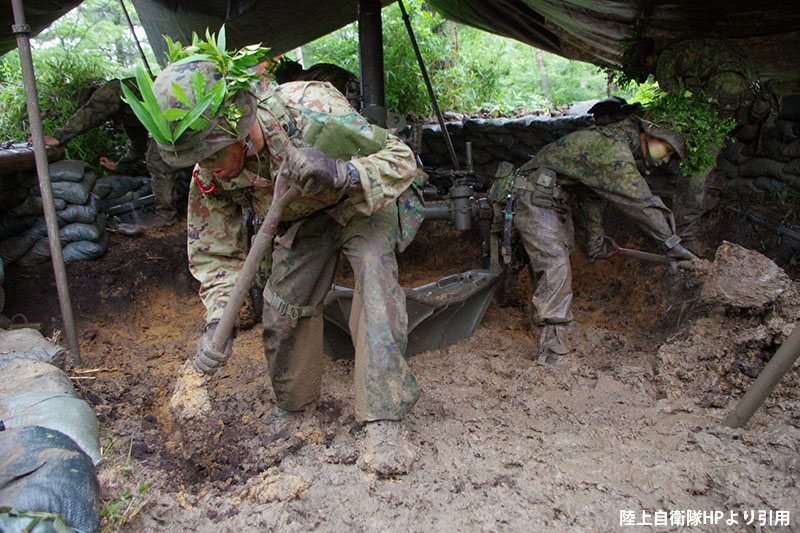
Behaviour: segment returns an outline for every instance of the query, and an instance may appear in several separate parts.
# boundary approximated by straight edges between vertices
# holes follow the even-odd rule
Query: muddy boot
[[[171,224],[177,220],[177,212],[163,209],[156,209],[153,215],[149,217],[139,224],[146,230],[153,230],[162,228]]]
[[[240,329],[249,329],[261,322],[262,317],[263,297],[260,290],[256,286],[252,286],[246,295],[238,316],[236,323],[236,327]]]
[[[303,423],[309,416],[311,409],[305,409],[301,411],[288,411],[276,406],[267,417],[264,424],[265,431],[272,441],[293,436],[299,432]]]
[[[568,336],[566,324],[544,324],[540,333],[538,349],[539,353],[538,361],[541,363],[553,363],[557,362],[565,355],[571,351],[571,347]]]
[[[606,240],[604,235],[590,234],[587,240],[587,255],[590,261],[593,262],[597,260],[602,260],[610,258],[612,255],[612,250]]]
[[[402,435],[401,422],[392,420],[381,420],[366,423],[365,450],[358,465],[364,470],[371,471],[382,477],[405,474],[409,472],[416,457],[413,448]]]

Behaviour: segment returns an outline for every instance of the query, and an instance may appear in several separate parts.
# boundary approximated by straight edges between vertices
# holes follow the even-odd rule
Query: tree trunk
[[[539,69],[542,93],[549,103],[552,105],[552,98],[549,86],[549,82],[543,59],[543,53],[541,50],[537,50],[536,55],[537,64]]]

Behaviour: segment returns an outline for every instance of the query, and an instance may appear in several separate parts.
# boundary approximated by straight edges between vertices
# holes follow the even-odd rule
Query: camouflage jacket
[[[416,163],[411,149],[396,137],[371,125],[351,108],[344,96],[327,84],[319,82],[292,82],[265,91],[260,100],[257,118],[264,134],[265,144],[259,162],[251,158],[239,176],[227,182],[215,180],[207,170],[195,167],[194,174],[196,178],[191,184],[188,211],[188,254],[190,271],[201,284],[200,295],[207,310],[206,321],[219,320],[246,255],[242,243],[243,228],[242,209],[250,206],[260,219],[265,216],[271,202],[274,182],[288,144],[300,147],[311,145],[306,138],[315,132],[315,124],[331,116],[370,139],[381,139],[373,154],[348,158],[361,176],[361,189],[346,192],[328,190],[311,197],[301,197],[290,204],[282,217],[282,221],[298,221],[323,209],[337,223],[345,226],[356,213],[371,215],[396,198],[408,188],[417,175]],[[290,245],[290,236],[295,233],[290,229],[284,236],[283,244]],[[198,183],[207,191],[213,185],[213,193],[201,193]],[[290,122],[278,115],[288,111]],[[282,105],[274,105],[269,98],[277,98]],[[284,129],[297,129],[288,133]]]
[[[131,144],[129,150],[117,163],[117,172],[122,174],[137,175],[146,173],[144,161],[148,142],[148,132],[139,121],[129,106],[121,100],[122,94],[121,84],[124,83],[129,87],[138,92],[133,78],[126,78],[122,80],[116,79],[108,81],[96,89],[87,101],[68,118],[64,125],[53,134],[62,144],[66,144],[69,140],[94,128],[99,127],[110,121],[114,121],[118,126],[123,128],[128,136]]]
[[[559,185],[566,187],[584,185],[591,188],[602,183],[614,183],[616,187],[636,186],[643,179],[640,172],[643,167],[642,149],[640,140],[638,119],[634,117],[603,126],[595,126],[573,132],[543,147],[527,162],[514,172],[506,172],[496,176],[498,180],[493,185],[490,195],[494,201],[501,201],[505,196],[505,192],[511,189],[515,176],[523,176],[540,167],[547,167],[557,172]]]

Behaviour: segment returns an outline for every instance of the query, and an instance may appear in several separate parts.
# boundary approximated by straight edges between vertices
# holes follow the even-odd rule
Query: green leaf
[[[173,144],[171,135],[165,136],[156,124],[149,112],[128,87],[122,84],[123,95],[123,100],[129,105],[136,116],[145,127],[153,136],[158,143],[166,145]]]
[[[72,533],[72,530],[65,522],[61,517],[57,517],[53,523],[54,530],[58,533]]]
[[[178,101],[182,103],[188,107],[192,107],[192,104],[185,93],[182,87],[174,82],[172,82],[172,87],[173,93]]]
[[[189,129],[196,131],[200,131],[206,128],[211,121],[202,117],[195,120],[191,125],[190,123]]]
[[[161,116],[161,110],[158,104],[155,96],[152,90],[152,81],[148,75],[140,65],[136,72],[137,84],[142,95],[144,107],[149,113],[159,133],[166,139],[174,139],[170,131],[169,126],[163,116]]]
[[[225,25],[223,24],[220,29],[218,38],[217,39],[217,50],[221,52],[226,51],[226,38]]]
[[[178,108],[171,108],[162,112],[162,116],[167,120],[173,122],[179,121],[185,117],[190,110]]]
[[[172,65],[180,65],[194,62],[207,61],[213,61],[213,59],[210,55],[206,54],[193,54],[172,63]]]
[[[196,69],[190,77],[190,85],[194,93],[195,102],[199,101],[201,97],[205,95],[206,91],[205,86],[206,82],[204,78],[201,73]]]
[[[178,124],[174,132],[174,137],[176,140],[180,138],[181,134],[197,119],[204,113],[211,103],[211,102],[215,94],[211,93],[206,95],[201,99],[197,103]]]

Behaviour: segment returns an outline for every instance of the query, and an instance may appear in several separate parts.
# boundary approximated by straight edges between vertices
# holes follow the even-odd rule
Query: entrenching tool
[[[276,233],[277,226],[286,207],[299,195],[300,191],[296,186],[286,187],[286,177],[283,171],[280,171],[276,180],[274,196],[261,227],[254,238],[244,264],[236,280],[234,287],[212,339],[213,347],[220,352],[224,350],[227,339],[231,336],[239,310],[258,270],[261,262]],[[188,362],[181,367],[173,394],[169,403],[170,409],[175,417],[185,423],[211,411],[211,407],[207,389],[205,385],[206,378],[195,370]]]
[[[227,339],[231,336],[237,316],[247,293],[252,286],[253,281],[266,252],[275,235],[278,224],[285,208],[289,204],[298,196],[300,191],[293,185],[279,196],[279,188],[282,184],[281,175],[276,181],[275,195],[261,226],[254,238],[243,266],[238,275],[232,292],[227,303],[222,316],[212,338],[212,345],[214,349],[221,352],[224,350]]]
[[[607,236],[603,237],[609,242],[612,248],[611,256],[621,255],[648,262],[651,262],[668,265],[672,267],[676,267],[677,261],[670,257],[664,255],[632,249],[620,247],[613,238]]]

